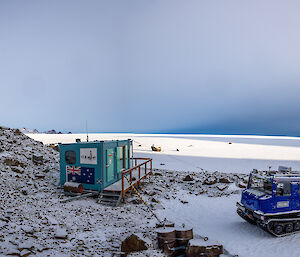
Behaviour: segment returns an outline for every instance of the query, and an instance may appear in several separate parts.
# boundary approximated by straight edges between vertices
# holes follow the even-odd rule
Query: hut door
[[[116,170],[117,168],[118,179],[122,178],[121,177],[121,172],[125,170],[125,162],[126,164],[125,160],[124,155],[125,157],[125,146],[119,146],[121,147],[117,147],[117,153],[116,160],[117,158],[116,166],[117,164]]]
[[[128,162],[128,147],[129,146],[125,145],[124,150],[124,167],[125,169],[129,169]]]
[[[114,178],[114,154],[113,149],[109,149],[107,150],[106,163],[106,181],[109,182],[113,180]]]

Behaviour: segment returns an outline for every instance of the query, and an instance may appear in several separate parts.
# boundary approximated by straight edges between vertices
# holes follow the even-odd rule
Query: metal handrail
[[[136,185],[141,183],[141,180],[148,176],[150,174],[152,174],[152,159],[150,158],[131,158],[135,161],[135,165],[134,167],[122,172],[121,174],[122,176],[122,198],[126,198],[125,197],[126,192],[133,189],[132,187]],[[138,178],[133,184],[132,177],[132,172],[137,169],[138,169]],[[125,189],[125,183],[124,176],[127,176],[129,173],[130,179],[129,178],[130,184],[129,182],[130,186],[129,187]],[[145,173],[142,177],[141,174],[141,167],[144,166],[145,166]],[[148,174],[147,171],[147,163],[150,163],[150,168]],[[137,164],[138,159],[139,160],[143,160],[145,161],[140,164]]]

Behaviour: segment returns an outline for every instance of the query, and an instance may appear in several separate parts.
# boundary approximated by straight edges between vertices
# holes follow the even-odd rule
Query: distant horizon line
[[[253,137],[257,136],[262,137],[294,137],[299,138],[299,136],[297,135],[276,134],[260,134],[242,133],[244,134],[236,133],[229,134],[227,133],[204,133],[184,132],[88,132],[88,134],[144,134],[163,135],[193,135],[214,136],[229,136],[227,137],[234,136],[249,136]],[[87,134],[86,132],[71,132],[71,134]],[[28,134],[47,134],[51,135],[51,133],[46,133],[40,132],[38,133],[25,133]],[[70,134],[69,132],[61,132],[62,135],[63,134]],[[60,133],[53,133],[53,135],[55,135],[60,134]]]

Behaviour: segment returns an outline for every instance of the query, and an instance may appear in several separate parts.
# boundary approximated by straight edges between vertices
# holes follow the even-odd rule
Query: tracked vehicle
[[[300,232],[300,173],[294,173],[290,171],[284,172],[273,172],[269,171],[261,172],[255,170],[250,173],[247,188],[242,193],[241,202],[237,202],[237,214],[250,223],[258,226],[273,235],[279,237],[288,235]]]

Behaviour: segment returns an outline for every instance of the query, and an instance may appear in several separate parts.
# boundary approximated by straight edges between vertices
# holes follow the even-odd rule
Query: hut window
[[[126,169],[126,146],[123,146],[123,168]]]
[[[65,156],[65,160],[67,164],[75,164],[76,162],[76,155],[75,151],[66,151]]]
[[[125,169],[125,160],[126,162],[125,157],[125,146],[121,146],[120,155],[120,165],[121,169]]]

